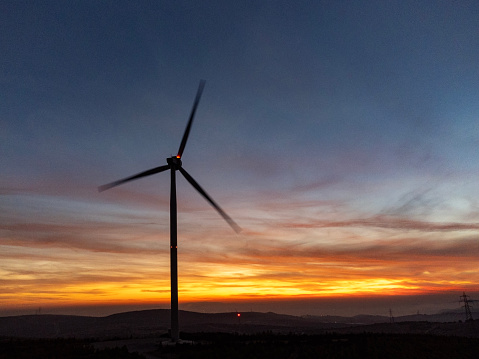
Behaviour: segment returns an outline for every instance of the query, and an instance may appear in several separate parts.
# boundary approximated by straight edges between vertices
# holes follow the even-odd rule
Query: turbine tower
[[[179,339],[178,302],[178,284],[177,261],[177,211],[176,188],[176,171],[180,171],[185,178],[218,212],[237,233],[241,231],[240,227],[230,218],[182,166],[181,160],[188,138],[196,111],[205,85],[205,81],[201,79],[193,106],[177,155],[166,159],[168,164],[145,171],[132,176],[106,184],[98,187],[99,193],[116,186],[138,179],[165,171],[170,170],[171,189],[170,190],[170,272],[171,294],[171,340],[176,343]]]

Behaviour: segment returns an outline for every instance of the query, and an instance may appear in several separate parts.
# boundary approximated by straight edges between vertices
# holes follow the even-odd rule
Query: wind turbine
[[[191,128],[195,113],[203,91],[205,81],[201,80],[199,86],[190,116],[177,154],[178,155],[167,158],[167,164],[162,166],[151,169],[126,178],[103,185],[97,188],[101,192],[111,188],[125,183],[168,170],[170,170],[171,177],[170,204],[170,271],[171,293],[171,339],[174,343],[179,340],[178,305],[178,285],[177,262],[177,211],[176,188],[176,170],[180,171],[185,178],[218,212],[237,233],[241,231],[240,227],[230,218],[182,166],[181,160]]]

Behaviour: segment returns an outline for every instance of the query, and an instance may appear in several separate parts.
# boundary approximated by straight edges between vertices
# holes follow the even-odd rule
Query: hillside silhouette
[[[252,334],[267,332],[282,334],[292,333],[313,335],[332,332],[349,333],[360,333],[364,332],[402,334],[432,334],[477,337],[478,322],[464,323],[462,313],[449,312],[432,315],[419,315],[396,317],[394,323],[390,323],[390,317],[362,315],[351,317],[329,316],[306,316],[302,317],[272,313],[244,312],[239,320],[236,312],[228,313],[203,313],[180,311],[180,330],[185,333],[229,333]],[[74,316],[64,315],[32,315],[0,317],[0,337],[31,338],[103,338],[158,337],[167,333],[170,325],[170,310],[158,309],[120,313],[103,317]]]

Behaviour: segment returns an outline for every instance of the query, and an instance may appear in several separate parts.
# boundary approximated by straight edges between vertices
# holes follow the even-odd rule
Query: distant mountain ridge
[[[464,311],[454,310],[444,310],[436,314],[415,314],[393,317],[392,320],[395,322],[421,321],[436,322],[457,322],[466,320]],[[350,317],[336,316],[328,316],[304,316],[307,318],[314,318],[321,321],[326,322],[366,324],[389,323],[392,319],[388,316],[372,315],[358,315]],[[472,311],[473,318],[479,319],[479,312]]]
[[[272,313],[242,312],[239,318],[236,312],[222,313],[203,313],[184,311],[180,311],[179,316],[181,331],[193,333],[198,332],[255,333],[263,332],[320,334],[330,331],[364,330],[401,332],[405,330],[416,330],[417,326],[409,326],[413,329],[405,329],[407,325],[399,323],[419,322],[442,323],[458,323],[464,320],[464,313],[448,312],[431,315],[422,314],[394,317],[395,326],[384,326],[390,323],[390,318],[385,316],[365,315],[359,315],[352,317],[330,316],[296,316]],[[166,309],[155,309],[120,313],[102,317],[77,316],[65,315],[31,315],[0,317],[0,337],[39,338],[98,338],[157,337],[167,334],[170,323],[170,311]]]

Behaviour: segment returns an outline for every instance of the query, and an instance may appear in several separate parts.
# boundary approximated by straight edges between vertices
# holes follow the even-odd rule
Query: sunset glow
[[[192,210],[196,217],[208,216],[208,223],[217,230],[209,234],[192,231],[194,224],[186,225],[186,236],[180,236],[179,257],[180,303],[210,301],[239,301],[296,298],[317,298],[342,295],[414,295],[447,291],[475,291],[479,273],[468,264],[474,262],[477,243],[455,236],[464,231],[461,224],[457,230],[450,228],[436,241],[430,240],[438,235],[437,230],[429,228],[418,230],[419,223],[402,221],[400,228],[386,219],[351,223],[328,220],[315,224],[319,228],[328,228],[329,239],[324,242],[320,231],[315,234],[320,239],[316,245],[304,239],[310,232],[300,225],[294,235],[286,231],[283,238],[274,221],[260,230],[239,235],[234,234],[206,209],[199,212]],[[129,303],[157,305],[167,305],[170,297],[169,278],[169,257],[165,247],[168,242],[167,226],[142,229],[141,234],[135,234],[136,224],[132,223],[123,228],[115,241],[104,237],[102,242],[85,240],[87,234],[79,227],[55,241],[41,241],[43,231],[50,234],[49,226],[41,225],[42,231],[30,227],[25,234],[31,238],[27,248],[23,239],[11,235],[4,237],[2,277],[6,285],[0,296],[4,308],[105,303]],[[381,228],[383,239],[374,239],[374,228]],[[418,238],[429,233],[429,239],[418,242],[411,234]],[[116,233],[114,225],[105,233]],[[358,228],[351,238],[351,226]],[[446,240],[446,235],[455,238],[453,242]],[[244,218],[239,210],[235,217]],[[299,213],[301,220],[305,219],[304,213]],[[86,231],[93,226],[86,223]]]

